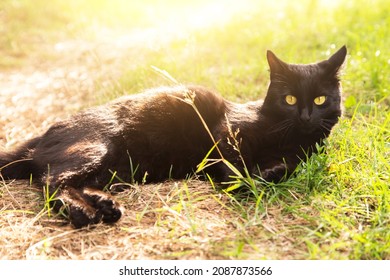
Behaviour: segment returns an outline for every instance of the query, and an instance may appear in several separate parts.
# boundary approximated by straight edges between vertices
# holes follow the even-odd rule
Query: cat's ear
[[[346,46],[343,46],[334,54],[327,60],[326,60],[321,63],[325,69],[325,70],[327,74],[331,74],[337,76],[339,71],[341,68],[345,60],[347,52],[347,50]]]
[[[275,74],[280,74],[284,73],[287,69],[288,68],[286,63],[279,59],[272,51],[268,50],[267,51],[267,58],[270,69],[270,72],[271,78],[275,76]]]

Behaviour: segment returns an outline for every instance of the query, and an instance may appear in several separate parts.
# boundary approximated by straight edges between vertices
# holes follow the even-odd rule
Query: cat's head
[[[328,59],[317,63],[304,65],[300,64],[289,64],[283,61],[270,51],[267,52],[267,57],[270,68],[270,83],[267,94],[261,110],[262,114],[271,119],[280,126],[274,129],[288,129],[304,135],[320,135],[327,136],[332,128],[337,122],[341,114],[341,99],[339,75],[339,71],[344,62],[347,51],[345,46],[344,46]]]

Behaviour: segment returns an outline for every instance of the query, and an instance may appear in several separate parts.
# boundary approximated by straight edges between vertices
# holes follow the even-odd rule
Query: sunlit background
[[[122,0],[51,0],[1,0],[0,5],[0,69],[14,69],[20,66],[30,66],[36,69],[55,67],[73,63],[97,72],[101,68],[107,70],[102,74],[105,78],[130,91],[135,91],[160,84],[161,80],[150,78],[150,64],[166,70],[182,82],[205,83],[236,99],[250,99],[263,94],[267,83],[265,52],[269,48],[287,61],[299,63],[313,62],[327,57],[342,45],[347,45],[350,55],[347,75],[354,75],[359,80],[370,79],[369,84],[383,78],[383,69],[370,65],[370,76],[360,66],[373,56],[387,69],[390,62],[388,52],[389,6],[386,0],[339,0],[264,1],[260,0],[189,0],[185,1],[169,0],[165,1],[153,0],[140,1]],[[384,95],[385,88],[379,88],[378,98]],[[237,91],[237,85],[246,90],[245,94]]]
[[[1,25],[0,30],[2,37],[0,50],[11,50],[11,55],[20,56],[34,44],[45,42],[54,38],[59,41],[55,47],[59,50],[67,48],[70,38],[89,40],[108,41],[117,47],[129,47],[135,44],[145,43],[145,47],[158,47],[177,38],[189,38],[195,32],[211,28],[215,29],[220,28],[222,32],[225,25],[234,20],[243,22],[248,21],[253,21],[253,17],[258,18],[258,30],[238,29],[234,32],[250,33],[254,36],[275,31],[275,41],[280,37],[286,37],[292,30],[296,31],[297,17],[304,21],[305,16],[308,24],[314,28],[323,21],[322,16],[326,17],[330,10],[337,9],[338,3],[343,2],[334,0],[268,1],[243,0],[239,1],[227,0],[189,0],[183,1],[169,0],[165,1],[153,0],[142,1],[122,0],[84,0],[78,1],[74,0],[64,1],[56,0],[50,1],[38,0],[34,1],[24,0],[3,0],[0,4],[1,11],[0,16]],[[282,34],[280,28],[286,28]]]

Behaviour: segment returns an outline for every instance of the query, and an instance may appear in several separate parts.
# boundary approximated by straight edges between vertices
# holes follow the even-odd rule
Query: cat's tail
[[[33,159],[30,155],[33,150],[36,146],[40,139],[39,138],[35,138],[30,140],[23,144],[13,151],[4,151],[0,150],[0,178],[5,179],[28,179],[36,172]]]

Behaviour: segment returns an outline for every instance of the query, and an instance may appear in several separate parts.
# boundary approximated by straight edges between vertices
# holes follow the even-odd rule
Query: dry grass
[[[54,216],[48,217],[48,213],[43,210],[43,202],[39,189],[31,186],[26,182],[1,183],[0,189],[1,199],[0,221],[2,237],[0,241],[0,254],[3,259],[217,259],[246,258],[254,259],[263,258],[290,258],[299,254],[299,244],[294,244],[293,233],[284,232],[284,223],[288,222],[285,217],[282,225],[280,209],[270,209],[268,215],[264,217],[262,225],[247,226],[248,221],[241,218],[234,201],[227,195],[213,189],[209,184],[195,180],[171,182],[154,185],[139,186],[118,194],[117,199],[126,208],[124,217],[116,225],[105,225],[101,224],[86,229],[76,230],[65,224],[63,218]],[[297,223],[297,218],[290,217],[291,223]],[[250,236],[256,236],[255,241]]]
[[[100,79],[110,83],[122,74],[120,65],[124,57],[134,55],[131,50],[118,48],[112,49],[109,41],[73,41],[69,41],[47,46],[43,45],[45,55],[38,57],[30,58],[25,65],[15,69],[3,71],[0,75],[1,92],[0,97],[0,145],[8,148],[43,132],[53,123],[83,108],[95,104],[105,90],[105,84],[99,83]]]

